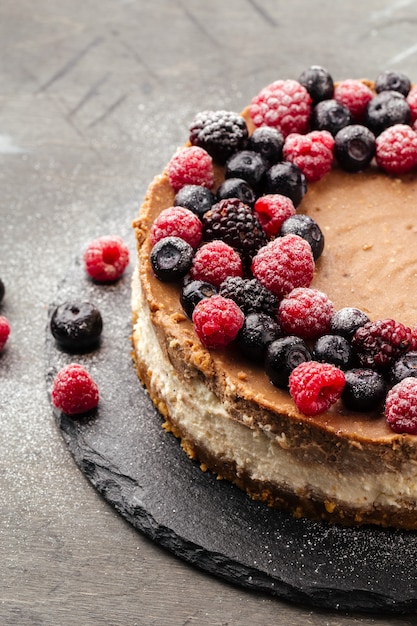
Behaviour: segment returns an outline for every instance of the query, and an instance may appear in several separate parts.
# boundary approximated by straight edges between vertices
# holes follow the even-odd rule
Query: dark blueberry
[[[313,351],[313,356],[315,360],[324,363],[330,363],[338,367],[343,370],[347,370],[353,366],[353,350],[348,340],[340,335],[323,335],[316,340]]]
[[[403,72],[387,70],[379,74],[375,82],[375,89],[377,93],[390,90],[398,92],[407,97],[411,87],[411,82],[409,78]]]
[[[203,299],[211,296],[217,293],[216,288],[208,282],[197,280],[190,280],[183,285],[180,296],[181,305],[187,315],[191,320],[195,306]]]
[[[313,103],[332,98],[334,93],[334,83],[332,77],[328,71],[328,70],[323,67],[317,65],[313,65],[302,72],[298,79],[298,80],[308,91],[312,99]]]
[[[155,274],[160,280],[169,282],[177,280],[185,276],[190,269],[192,262],[194,252],[192,247],[185,241],[179,237],[172,236],[161,239],[157,242],[152,249],[150,259],[153,270]]]
[[[243,150],[236,153],[229,158],[225,166],[225,178],[240,178],[244,180],[256,191],[263,182],[267,167],[265,162],[261,155],[257,152],[249,150]]]
[[[364,312],[357,308],[351,307],[343,307],[335,312],[332,316],[330,322],[330,333],[341,335],[350,341],[357,329],[363,326],[369,321],[369,317]]]
[[[307,183],[304,175],[298,166],[289,162],[282,162],[274,165],[267,171],[266,176],[265,193],[275,193],[284,195],[288,197],[292,200],[295,207],[299,205],[307,190]]]
[[[208,210],[209,210],[216,201],[215,195],[208,188],[197,185],[186,185],[178,191],[174,199],[174,205],[183,207],[189,209],[200,217]]]
[[[324,248],[324,236],[319,226],[315,220],[309,216],[302,214],[296,214],[286,219],[283,223],[280,230],[280,235],[284,236],[288,234],[295,234],[306,240],[310,245],[313,253],[314,261],[318,259],[322,253]]]
[[[279,324],[271,317],[263,313],[251,313],[245,317],[244,323],[237,336],[236,343],[244,355],[250,359],[258,362],[263,359],[268,345],[273,341],[281,336],[281,329]]]
[[[262,126],[255,129],[248,141],[247,145],[247,149],[257,152],[262,156],[267,163],[271,166],[279,161],[281,161],[284,142],[284,135],[276,128],[268,126]]]
[[[329,132],[334,136],[343,128],[353,123],[352,115],[348,107],[332,99],[319,102],[313,109],[312,114],[312,125],[314,129],[322,131],[325,130]]]
[[[345,372],[345,377],[346,383],[341,398],[344,404],[349,410],[361,412],[366,412],[376,410],[380,408],[384,400],[386,393],[386,384],[382,375],[374,370],[365,368],[354,368]]]
[[[4,283],[0,278],[0,303],[1,303],[4,297],[5,293],[5,287]]]
[[[274,385],[281,388],[287,388],[289,376],[295,367],[304,362],[312,360],[312,355],[306,343],[301,338],[294,336],[287,336],[275,340],[267,346],[265,361],[265,372]]]
[[[250,185],[244,180],[240,178],[228,178],[223,181],[217,192],[217,200],[221,200],[227,198],[237,198],[249,206],[253,206],[257,197]]]
[[[417,351],[410,351],[395,361],[390,370],[389,375],[391,384],[394,385],[396,384],[405,378],[410,377],[417,377]]]
[[[405,98],[400,92],[392,91],[383,91],[372,98],[366,109],[364,122],[367,127],[377,136],[387,128],[396,124],[409,124],[411,119],[410,108]]]
[[[342,129],[336,134],[334,152],[341,168],[349,172],[356,172],[365,169],[370,163],[375,155],[376,145],[374,133],[365,126],[356,124],[352,124]]]
[[[103,325],[101,313],[94,305],[88,302],[78,301],[66,302],[56,307],[53,311],[50,320],[50,327],[51,333],[60,347],[66,351],[75,352],[84,352],[94,348],[98,345],[102,331]]]
[[[240,115],[232,111],[218,110],[220,111],[203,111],[198,113],[194,119],[190,127],[190,143],[203,148],[210,154],[217,163],[224,164],[229,157],[237,151],[241,150],[245,147],[248,136],[248,131],[245,119]]]

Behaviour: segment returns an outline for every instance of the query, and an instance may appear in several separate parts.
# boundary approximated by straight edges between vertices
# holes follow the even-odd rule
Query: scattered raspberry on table
[[[0,352],[3,350],[7,342],[10,332],[10,324],[7,318],[3,316],[0,316]]]
[[[129,250],[120,236],[101,236],[92,241],[87,247],[84,253],[84,257],[85,269],[90,277],[99,282],[112,282],[118,280],[123,274],[129,262]]]
[[[99,393],[98,386],[84,367],[78,364],[73,363],[64,367],[59,371],[54,380],[51,395],[52,402],[56,408],[69,415],[77,415],[85,413],[97,407],[99,400]]]

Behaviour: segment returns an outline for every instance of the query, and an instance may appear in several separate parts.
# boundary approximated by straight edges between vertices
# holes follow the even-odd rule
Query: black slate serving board
[[[79,299],[93,301],[100,309],[104,322],[102,341],[98,349],[86,355],[68,355],[57,347],[47,327],[46,332],[46,379],[49,394],[54,375],[65,363],[80,362],[91,372],[100,389],[100,405],[92,415],[79,419],[69,418],[54,409],[54,415],[59,429],[78,466],[98,492],[137,529],[182,559],[214,575],[244,587],[268,593],[283,599],[325,608],[352,611],[409,613],[417,610],[417,533],[373,528],[343,528],[292,517],[253,501],[232,485],[200,470],[198,464],[189,460],[181,449],[177,440],[161,428],[162,420],[137,379],[131,359],[130,288],[130,272],[114,285],[97,285],[86,277],[80,260],[76,260],[57,289],[56,297],[50,308],[67,300]]]

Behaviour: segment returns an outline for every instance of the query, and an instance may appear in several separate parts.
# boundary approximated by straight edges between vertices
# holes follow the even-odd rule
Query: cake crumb
[[[244,381],[248,379],[248,376],[246,372],[244,371],[239,371],[237,374],[238,379]]]

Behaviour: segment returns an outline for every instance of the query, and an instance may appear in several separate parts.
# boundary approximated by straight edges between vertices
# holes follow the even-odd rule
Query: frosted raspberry
[[[299,410],[304,414],[310,416],[317,415],[329,409],[334,403],[340,399],[345,385],[345,376],[343,372],[335,366],[327,363],[321,363],[314,361],[306,361],[298,365],[291,373],[289,379],[289,388],[290,394]]]
[[[295,335],[305,339],[314,339],[328,332],[329,331],[331,318],[335,310],[333,304],[326,294],[316,289],[299,287],[293,290],[281,301],[278,311],[278,319],[284,332],[289,335]]]
[[[7,342],[10,332],[10,326],[9,322],[7,318],[3,316],[0,316],[0,352],[3,350]]]
[[[199,185],[211,189],[214,183],[213,163],[212,158],[203,148],[196,146],[182,148],[175,153],[168,164],[167,171],[170,184],[174,190],[176,192],[186,185]]]
[[[97,386],[90,374],[86,371],[84,367],[78,364],[73,363],[66,366],[59,371],[54,380],[51,395],[53,405],[68,415],[76,415],[84,413],[96,407],[99,401],[99,391]]]
[[[389,174],[400,175],[410,171],[417,165],[417,133],[410,126],[403,124],[397,124],[388,128],[379,135],[376,139],[376,161],[381,168]]]
[[[311,111],[311,98],[307,90],[298,81],[291,80],[278,80],[263,88],[252,100],[250,107],[250,114],[254,124],[258,127],[264,125],[278,127],[285,136],[293,132],[302,133],[307,132]]]
[[[191,277],[195,280],[201,280],[209,283],[218,288],[228,276],[243,276],[243,270],[241,257],[232,247],[220,240],[214,240],[203,245],[196,251],[190,271]]]
[[[293,163],[299,167],[308,182],[317,181],[330,171],[333,161],[333,156],[334,140],[331,134],[327,131],[313,131],[305,135],[294,133],[288,135],[285,141],[283,151],[284,159]]]
[[[87,247],[84,253],[84,258],[85,268],[90,277],[97,281],[101,282],[114,281],[120,278],[124,272],[129,262],[129,251],[120,236],[103,236],[92,241]]]
[[[273,237],[278,234],[284,221],[296,213],[295,208],[291,199],[286,196],[279,194],[267,194],[262,196],[255,202],[254,209],[260,223],[264,231],[268,237]]]
[[[202,343],[206,347],[211,349],[220,348],[225,346],[235,339],[244,322],[244,314],[234,301],[219,295],[214,295],[200,301],[195,308],[192,317],[196,333]]]
[[[417,84],[410,89],[406,99],[408,104],[410,108],[411,118],[411,122],[414,123],[417,119]]]
[[[417,351],[417,326],[414,326],[411,330],[410,336],[410,340],[409,351]]]
[[[380,369],[386,369],[398,358],[410,349],[411,332],[409,328],[391,319],[385,319],[383,320],[371,321],[358,328],[352,338],[351,343],[361,366],[366,367]]]
[[[404,379],[394,386],[387,394],[385,406],[385,417],[392,430],[397,433],[405,433],[417,435],[417,379],[413,377],[409,377]]]
[[[160,240],[169,236],[175,236],[183,239],[195,249],[200,245],[202,237],[202,224],[198,216],[188,209],[180,206],[172,206],[162,211],[152,224],[150,236],[152,245],[154,245]]]
[[[311,246],[306,240],[297,235],[289,234],[283,237],[279,237],[269,242],[266,246],[262,247],[254,258],[251,267],[253,275],[268,289],[278,297],[282,297],[296,287],[308,287],[312,280],[315,266]]]
[[[341,82],[335,86],[334,96],[335,100],[347,107],[350,111],[355,123],[361,123],[363,120],[367,106],[374,95],[371,89],[362,81],[353,79],[348,79]]]

